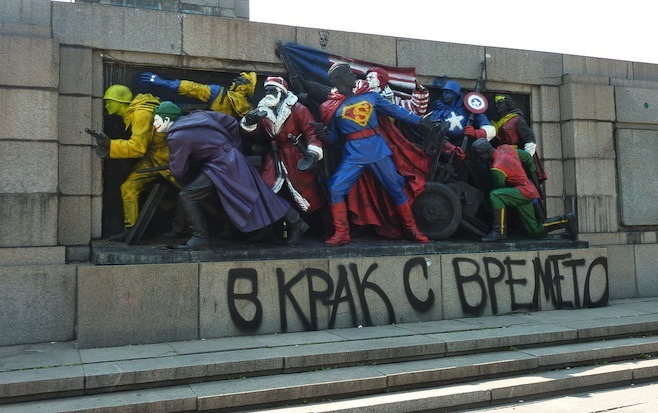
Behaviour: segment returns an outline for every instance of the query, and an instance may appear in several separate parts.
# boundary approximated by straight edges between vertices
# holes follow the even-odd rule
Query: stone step
[[[478,354],[511,349],[527,349],[581,342],[584,346],[590,341],[658,332],[658,314],[631,314],[628,309],[612,306],[606,308],[556,311],[455,320],[301,333],[280,334],[110,348],[77,350],[74,343],[56,343],[52,345],[0,348],[0,403],[45,398],[224,380],[239,377],[251,377],[350,366],[382,364],[419,360],[421,365],[427,360],[437,360],[458,355]],[[548,347],[542,357],[547,358],[554,347]],[[571,362],[566,356],[557,353],[556,358]],[[586,361],[586,355],[576,355],[580,362]],[[560,360],[554,360],[546,365],[558,365]],[[637,305],[654,305],[652,301]],[[634,353],[628,350],[623,356]]]
[[[642,383],[656,379],[658,375],[658,360],[634,360],[630,361],[538,372],[502,378],[494,378],[444,386],[438,386],[417,390],[403,391],[318,403],[307,403],[301,406],[289,406],[248,411],[256,413],[293,413],[312,412],[357,413],[368,412],[389,413],[425,411],[440,412],[454,412],[484,406],[492,406],[529,399],[536,399],[558,394],[564,395],[591,389],[609,388],[634,383]],[[637,412],[645,410],[631,410]]]
[[[385,411],[409,411],[404,403],[429,403],[436,406],[456,402],[453,392],[468,390],[459,402],[458,406],[546,394],[559,391],[586,388],[590,386],[609,385],[658,377],[658,360],[644,359],[658,353],[658,336],[647,336],[570,344],[552,345],[516,350],[482,352],[421,360],[384,363],[364,363],[360,365],[283,374],[277,374],[209,381],[191,384],[75,396],[65,398],[0,405],[0,413],[137,411],[142,412],[226,411],[257,408],[281,404],[295,404],[326,399],[333,400],[355,397],[358,403],[384,404]],[[21,389],[20,383],[9,384],[5,382],[2,388],[3,395]],[[150,374],[159,378],[158,385],[163,386],[170,382],[169,377],[155,370]],[[108,380],[105,390],[120,387]],[[117,367],[115,379],[122,380],[121,368]],[[126,371],[126,377],[140,376]],[[562,373],[554,372],[557,367]]]

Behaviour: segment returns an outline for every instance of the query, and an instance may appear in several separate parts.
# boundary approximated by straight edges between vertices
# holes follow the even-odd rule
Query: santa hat
[[[286,81],[281,77],[267,77],[264,83],[264,87],[270,86],[274,86],[280,90],[284,93],[288,93],[288,85]]]
[[[389,80],[389,76],[388,72],[384,69],[380,67],[373,67],[367,71],[369,72],[367,73],[373,72],[377,73],[378,79],[382,88],[388,84]]]

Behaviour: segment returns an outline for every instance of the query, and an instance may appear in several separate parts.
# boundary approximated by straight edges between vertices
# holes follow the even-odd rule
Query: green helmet
[[[179,117],[181,116],[182,112],[180,108],[171,101],[163,101],[154,110],[154,114],[159,116],[163,118],[168,117],[171,121],[175,121]]]
[[[116,84],[118,85],[113,85],[107,88],[103,97],[104,101],[106,99],[112,100],[123,103],[131,103],[133,99],[133,95],[130,89],[124,85]]]

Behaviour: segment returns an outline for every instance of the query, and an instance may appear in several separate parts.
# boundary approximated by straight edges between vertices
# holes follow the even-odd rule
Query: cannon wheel
[[[462,219],[462,206],[458,196],[452,189],[445,185],[438,182],[426,182],[425,190],[415,200],[413,206],[414,215],[419,229],[432,240],[442,240],[451,236],[458,228]]]

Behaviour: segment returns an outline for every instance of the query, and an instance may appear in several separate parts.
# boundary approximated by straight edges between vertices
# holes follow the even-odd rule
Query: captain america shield
[[[488,106],[488,102],[485,96],[477,92],[470,92],[464,96],[464,105],[471,113],[479,114],[483,113],[487,110]]]

